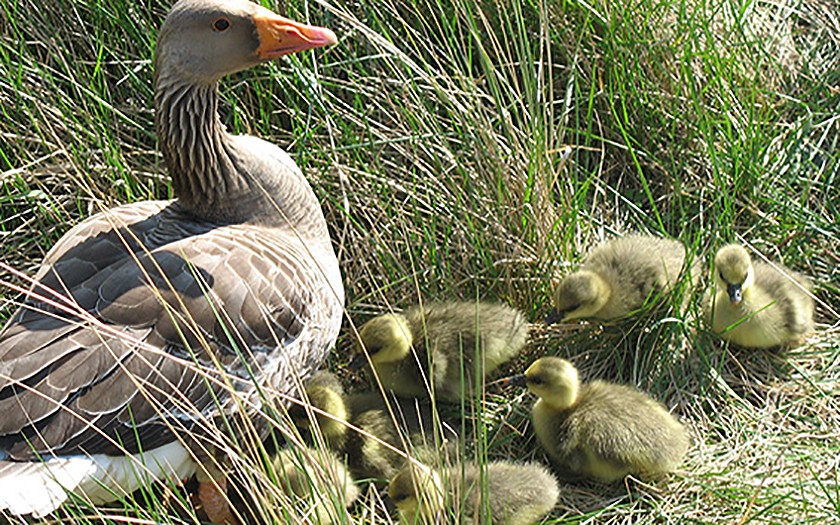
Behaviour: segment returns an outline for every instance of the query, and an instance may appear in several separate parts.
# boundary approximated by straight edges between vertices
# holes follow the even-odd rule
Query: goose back
[[[0,338],[0,407],[5,410],[0,429],[7,452],[15,459],[32,459],[43,453],[62,454],[136,452],[141,441],[146,449],[171,440],[172,413],[187,430],[219,410],[216,399],[229,399],[228,390],[246,393],[245,402],[260,404],[253,397],[253,382],[291,393],[296,377],[306,375],[321,362],[338,331],[341,312],[341,287],[336,264],[315,264],[330,258],[281,230],[237,224],[222,225],[192,220],[176,202],[147,202],[119,207],[85,221],[70,231],[46,258],[33,291],[44,299],[31,298],[8,323]],[[137,388],[136,378],[144,379],[146,393]]]

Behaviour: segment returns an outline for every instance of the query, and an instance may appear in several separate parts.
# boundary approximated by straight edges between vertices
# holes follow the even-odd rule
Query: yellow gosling
[[[430,390],[438,400],[459,401],[464,393],[470,397],[475,387],[472,378],[477,368],[481,377],[486,377],[499,366],[519,353],[528,340],[528,324],[522,312],[505,305],[467,302],[442,302],[409,309],[403,314],[388,314],[372,319],[361,328],[359,334],[360,340],[353,352],[352,368],[359,368],[371,363],[383,387],[403,397],[428,397]]]
[[[590,252],[580,270],[565,277],[556,289],[554,298],[555,310],[551,318],[565,321],[581,318],[611,319],[625,316],[642,306],[652,294],[670,290],[685,272],[686,248],[680,241],[641,235],[633,235],[625,237],[613,239],[599,246]],[[691,265],[691,281],[696,285],[700,272],[699,259]]]
[[[556,479],[544,466],[534,463],[521,464],[497,460],[486,465],[483,475],[476,465],[456,465],[439,472],[424,465],[408,464],[391,480],[388,493],[398,510],[402,523],[446,523],[450,513],[457,514],[459,524],[487,523],[484,512],[489,516],[489,523],[496,525],[527,525],[537,522],[555,507],[560,492]]]
[[[306,396],[302,403],[295,403],[288,410],[289,416],[301,432],[303,438],[309,443],[316,443],[315,426],[329,447],[333,450],[340,450],[344,448],[347,437],[347,422],[349,418],[349,414],[344,398],[345,394],[343,386],[335,375],[326,370],[320,370],[311,377],[305,387]]]
[[[404,464],[406,454],[449,457],[454,456],[457,440],[457,434],[438,420],[432,407],[427,404],[390,396],[389,400],[393,416],[379,392],[369,392],[346,394],[339,380],[330,372],[322,371],[315,374],[305,388],[313,411],[297,405],[289,410],[293,420],[305,437],[319,431],[331,449],[341,456],[346,457],[347,465],[355,479],[388,480]],[[316,415],[319,409],[333,417]],[[318,429],[311,426],[314,421]]]
[[[658,402],[634,388],[600,381],[581,384],[575,367],[568,361],[554,357],[544,357],[534,362],[522,376],[514,377],[510,382],[525,386],[539,398],[532,410],[532,421],[536,435],[550,457],[562,471],[606,482],[616,481],[630,474],[645,476],[656,476],[673,471],[682,461],[688,447],[688,440],[683,426]]]
[[[746,348],[768,348],[792,344],[800,341],[814,329],[814,301],[810,293],[810,283],[807,277],[780,266],[751,261],[748,252],[740,245],[730,244],[720,249],[716,254],[714,270],[714,288],[709,290],[704,297],[704,313],[713,330],[727,340]]]
[[[346,514],[343,509],[348,507],[358,498],[360,491],[340,460],[330,452],[303,447],[292,449],[288,448],[280,451],[273,460],[272,465],[279,487],[289,499],[304,523],[321,523],[325,524],[344,522],[339,517]]]

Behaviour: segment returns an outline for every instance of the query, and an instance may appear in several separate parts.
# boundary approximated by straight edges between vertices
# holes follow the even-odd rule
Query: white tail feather
[[[67,491],[76,488],[82,480],[96,470],[96,466],[90,458],[80,457],[71,458],[53,458],[45,462],[37,462],[15,463],[6,461],[0,462],[0,508],[16,515],[32,514],[36,517],[40,517],[51,512],[60,506],[68,497]]]
[[[43,462],[22,462],[0,461],[0,509],[15,515],[32,515],[37,518],[51,513],[68,499],[68,492],[72,492],[93,504],[107,503],[128,495],[142,486],[149,486],[154,480],[169,479],[177,482],[192,475],[196,469],[196,464],[189,453],[180,442],[173,442],[142,454],[122,456],[110,456],[100,455],[51,458]]]

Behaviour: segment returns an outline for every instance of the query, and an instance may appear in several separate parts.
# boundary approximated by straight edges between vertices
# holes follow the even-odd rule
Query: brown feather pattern
[[[203,377],[219,375],[213,363],[218,359],[227,374],[247,380],[271,367],[272,353],[286,353],[309,330],[335,331],[333,327],[314,324],[333,294],[320,272],[312,272],[305,262],[312,256],[296,239],[288,240],[270,228],[257,228],[247,225],[217,225],[188,222],[179,204],[143,207],[161,210],[115,231],[104,225],[126,206],[82,224],[68,234],[75,244],[65,239],[47,259],[51,266],[42,276],[41,285],[70,292],[79,314],[68,316],[49,305],[33,301],[24,306],[0,337],[0,433],[11,457],[23,460],[42,454],[100,453],[108,436],[134,453],[139,445],[133,443],[132,427],[156,423],[161,437],[143,447],[168,440],[166,413],[206,415],[217,409]],[[111,334],[86,320],[85,313],[114,329]],[[214,396],[225,398],[221,380],[217,379]],[[327,346],[322,345],[312,361],[321,361]],[[182,392],[188,399],[173,399],[172,392]],[[167,239],[162,231],[176,234]],[[326,317],[321,322],[336,322]]]

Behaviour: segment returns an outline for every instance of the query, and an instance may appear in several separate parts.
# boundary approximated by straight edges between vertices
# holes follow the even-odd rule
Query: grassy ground
[[[572,358],[585,375],[636,384],[671,406],[689,427],[693,444],[684,466],[666,481],[630,487],[564,486],[561,503],[547,523],[840,523],[840,181],[840,25],[834,0],[780,0],[776,2],[725,2],[717,0],[544,1],[502,0],[361,0],[350,3],[298,2],[285,6],[292,15],[334,28],[340,44],[237,75],[224,83],[224,119],[230,129],[265,136],[288,150],[311,179],[330,223],[348,291],[347,318],[358,324],[374,314],[431,299],[502,300],[523,309],[534,323],[533,344],[511,371],[544,352]],[[156,29],[169,6],[155,1],[0,0],[0,231],[3,262],[31,274],[50,245],[80,219],[116,203],[171,196],[153,132],[151,59]],[[809,274],[815,282],[818,330],[802,346],[783,353],[742,351],[722,344],[700,323],[696,296],[685,314],[656,308],[627,323],[543,326],[554,280],[575,266],[588,249],[610,236],[638,231],[680,238],[706,263],[723,242],[743,241],[753,253]],[[541,458],[527,427],[528,396],[493,386],[477,428],[486,428],[488,457]],[[384,518],[376,493],[368,493],[353,514],[364,523]],[[349,329],[339,343],[332,367],[344,365]],[[8,291],[4,319],[20,297]]]

